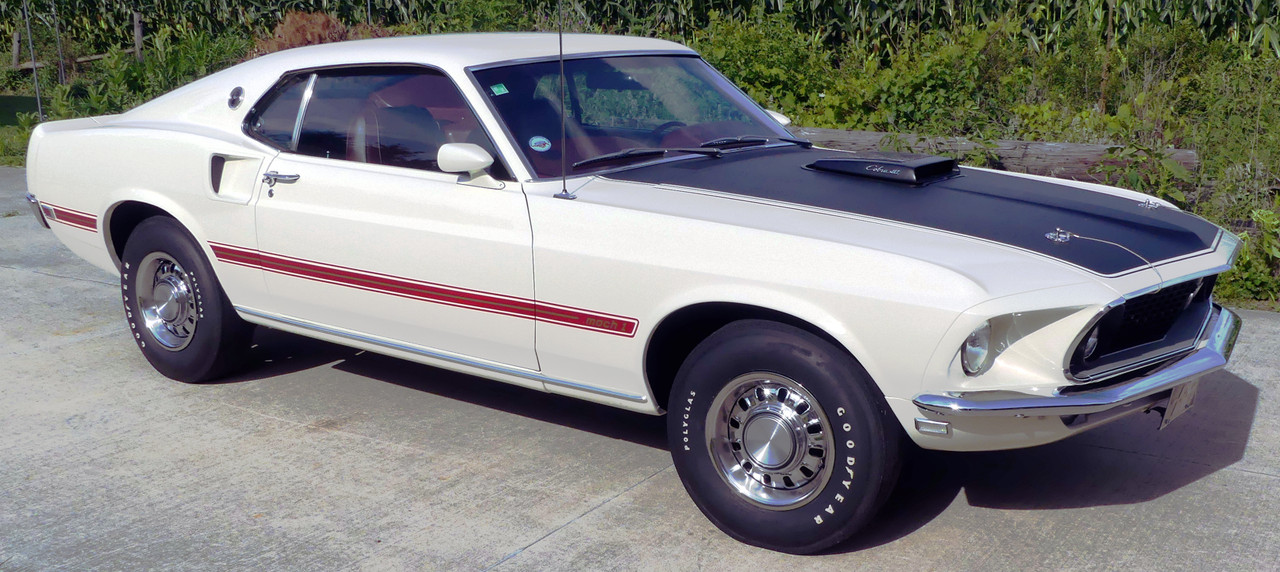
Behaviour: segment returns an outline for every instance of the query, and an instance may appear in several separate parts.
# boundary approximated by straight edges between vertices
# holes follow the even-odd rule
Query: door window
[[[251,132],[283,149],[310,156],[423,170],[438,171],[437,156],[439,148],[446,143],[474,143],[496,157],[489,173],[499,179],[511,179],[489,137],[452,81],[440,72],[420,67],[369,67],[371,68],[325,70],[283,80],[274,95],[269,96],[261,113],[255,109],[250,121]],[[310,96],[300,103],[292,94],[296,91],[304,98],[305,85],[311,81]],[[283,119],[291,108],[294,115],[285,134]],[[301,123],[294,129],[299,107]],[[296,130],[296,141],[291,137]]]

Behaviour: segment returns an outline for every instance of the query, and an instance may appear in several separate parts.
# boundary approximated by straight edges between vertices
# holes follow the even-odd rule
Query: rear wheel
[[[855,359],[825,340],[797,328],[767,321],[745,320],[729,324],[699,344],[680,369],[673,388],[668,417],[669,442],[677,472],[695,503],[712,522],[731,536],[749,544],[791,553],[814,553],[847,538],[865,526],[891,492],[899,464],[900,431],[877,387]]]
[[[247,353],[252,327],[239,318],[220,287],[209,263],[189,233],[173,219],[166,217],[152,217],[140,223],[129,237],[122,256],[121,287],[126,316],[131,332],[145,357],[157,371],[175,380],[194,383],[212,380],[229,373],[242,363]]]

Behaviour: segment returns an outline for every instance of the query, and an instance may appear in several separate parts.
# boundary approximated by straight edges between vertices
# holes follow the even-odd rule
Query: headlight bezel
[[[981,322],[962,340],[952,355],[956,369],[970,379],[979,377],[994,369],[1001,355],[1022,339],[1062,320],[1082,310],[1086,306],[1063,306],[1027,311],[1022,311],[988,316]],[[976,334],[981,336],[983,328],[990,328],[985,358],[980,360],[972,359],[965,364],[965,347]],[[1082,334],[1074,343],[1078,344],[1084,339]]]

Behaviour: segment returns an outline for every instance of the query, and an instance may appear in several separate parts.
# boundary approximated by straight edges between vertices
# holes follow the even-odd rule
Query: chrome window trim
[[[301,132],[303,120],[310,101],[314,93],[314,87],[317,80],[317,74],[313,72],[308,79],[307,83],[300,101],[290,142],[289,151],[296,153]]]
[[[668,49],[664,50],[606,51],[564,54],[565,61],[583,59],[589,59],[603,57],[657,56],[683,56],[701,59],[699,54],[691,50]],[[559,61],[560,55],[555,55],[513,59],[468,66],[464,68],[469,75],[474,71],[481,71],[494,68],[533,63],[544,63],[550,61]]]

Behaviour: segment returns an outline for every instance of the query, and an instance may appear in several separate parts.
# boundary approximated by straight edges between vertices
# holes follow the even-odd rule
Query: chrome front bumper
[[[1098,390],[1045,396],[1009,397],[1009,392],[980,392],[948,393],[941,395],[921,394],[912,401],[923,411],[948,416],[1024,417],[1057,415],[1061,416],[1093,414],[1152,400],[1154,396],[1224,367],[1228,361],[1241,327],[1241,319],[1234,313],[1214,303],[1205,337],[1196,350],[1172,363],[1143,377]],[[984,394],[997,397],[984,399]]]
[[[49,230],[50,226],[41,208],[39,201],[30,193],[26,193],[26,199],[39,224]]]

